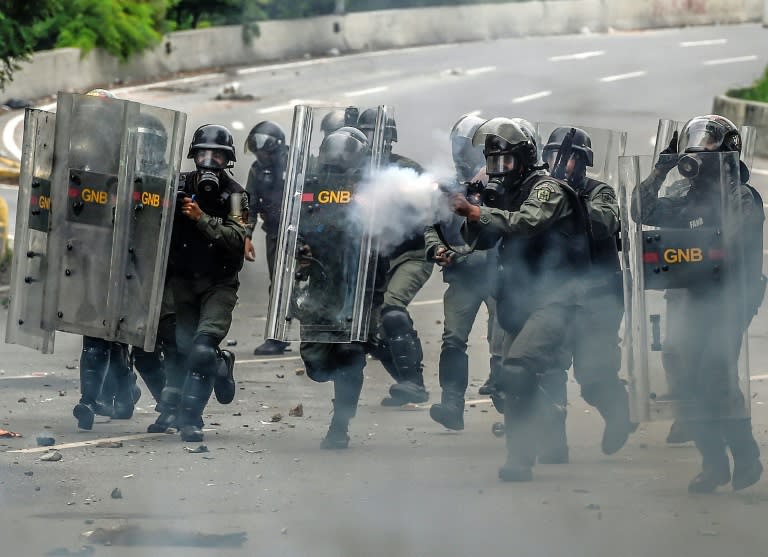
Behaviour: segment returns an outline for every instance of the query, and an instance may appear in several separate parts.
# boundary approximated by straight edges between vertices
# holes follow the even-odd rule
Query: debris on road
[[[22,397],[17,400],[18,403],[26,403],[27,401],[26,397]]]
[[[273,415],[270,420],[271,423],[277,423],[281,421],[282,421],[283,417],[281,413],[277,413]]]
[[[226,342],[226,346],[237,346],[238,342],[236,339],[228,339]]]
[[[21,434],[14,432],[8,430],[0,429],[0,438],[21,438],[22,436]]]
[[[40,461],[49,462],[55,462],[59,461],[63,458],[61,453],[57,451],[52,451],[47,453],[40,458]]]
[[[77,365],[75,364],[67,364],[66,363],[65,368],[69,370],[73,370],[77,368]]]
[[[289,416],[292,417],[303,417],[304,413],[303,409],[303,405],[304,404],[300,403],[298,405],[293,408],[292,407],[289,411]]]
[[[123,443],[119,441],[101,441],[96,444],[95,447],[100,448],[121,448],[123,447]]]
[[[124,525],[108,529],[100,528],[82,533],[81,537],[92,543],[115,546],[146,546],[173,547],[241,547],[248,537],[244,531],[226,534],[206,534],[198,532],[168,529],[151,530],[135,525]]]
[[[286,377],[285,376],[284,374],[276,374],[276,376],[278,379],[282,379]]]
[[[33,476],[34,472],[32,471],[27,471],[23,473],[25,474],[24,475],[29,477]]]
[[[116,487],[112,491],[110,495],[111,499],[122,499],[123,497],[122,493],[120,489]]]
[[[587,505],[586,504],[585,509],[590,510],[600,510],[600,505],[592,503],[591,503]]]
[[[304,375],[305,373],[305,368],[303,367],[299,368],[296,368],[295,371],[295,375],[300,376]]]
[[[236,82],[231,82],[225,85],[221,90],[214,98],[214,100],[253,100],[256,98],[251,94],[243,93],[240,88],[240,83],[235,81]]]
[[[209,452],[209,451],[206,445],[199,445],[198,447],[194,448],[185,446],[184,449],[187,453],[194,454],[206,453]]]

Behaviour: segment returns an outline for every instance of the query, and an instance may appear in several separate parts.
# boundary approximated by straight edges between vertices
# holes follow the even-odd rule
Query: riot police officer
[[[250,168],[246,188],[250,204],[246,243],[249,260],[253,260],[253,247],[251,243],[252,235],[260,216],[262,223],[262,229],[265,233],[265,251],[270,279],[270,291],[273,282],[283,194],[288,147],[285,142],[285,133],[279,125],[270,121],[264,121],[255,125],[250,131],[244,149],[255,155],[256,159]],[[285,351],[289,343],[268,339],[254,350],[254,355],[279,355]]]
[[[324,137],[326,137],[331,133],[347,125],[345,111],[340,109],[330,111],[322,118],[320,127]]]
[[[449,285],[443,296],[444,308],[444,329],[438,369],[441,389],[441,402],[431,406],[430,413],[431,418],[449,429],[460,430],[464,428],[464,397],[468,382],[467,340],[480,306],[485,303],[489,312],[489,327],[488,336],[492,354],[491,365],[501,358],[492,339],[492,331],[495,318],[495,302],[492,297],[494,272],[496,263],[494,251],[472,251],[468,253],[454,251],[454,246],[464,246],[457,226],[452,222],[438,224],[442,234],[433,226],[428,227],[425,232],[428,258],[433,260],[442,268],[443,280]],[[472,138],[475,132],[485,120],[477,116],[465,115],[454,124],[450,134],[453,161],[456,171],[456,186],[468,190],[474,186],[470,182],[483,177],[485,161],[481,147],[472,146]],[[475,185],[476,191],[467,191],[467,195],[479,198],[479,186]],[[441,240],[441,235],[448,245]]]
[[[547,175],[537,164],[538,155],[535,143],[516,123],[507,118],[494,118],[481,125],[473,136],[473,144],[484,146],[487,173],[490,178],[485,197],[486,206],[471,205],[463,195],[455,195],[452,200],[454,211],[468,220],[463,231],[466,241],[480,249],[492,248],[499,241],[499,276],[496,294],[498,320],[505,333],[502,364],[496,387],[504,393],[504,414],[507,460],[498,472],[503,481],[530,481],[537,450],[537,423],[540,405],[548,405],[553,413],[563,412],[540,386],[539,377],[554,369],[566,369],[569,356],[565,342],[574,310],[582,293],[582,276],[590,261],[585,219],[577,195],[570,186]]]
[[[429,395],[424,385],[423,374],[423,353],[420,339],[406,308],[431,276],[434,262],[426,260],[424,233],[416,233],[386,254],[388,269],[381,293],[383,300],[371,326],[372,336],[370,343],[373,355],[379,359],[396,382],[390,389],[389,396],[382,400],[383,406],[400,406],[407,403],[419,403],[428,401]],[[412,169],[418,173],[424,171],[419,164],[406,157],[392,152],[392,144],[398,140],[396,123],[393,117],[388,116],[385,123],[384,136],[384,159],[391,166]],[[377,114],[375,109],[367,109],[359,114],[356,127],[364,133],[371,149]]]
[[[580,386],[583,399],[598,410],[606,423],[601,444],[604,454],[613,454],[624,445],[629,435],[636,427],[629,419],[629,399],[625,385],[619,378],[618,374],[621,364],[618,330],[623,316],[623,290],[618,248],[618,236],[620,225],[618,202],[612,186],[587,177],[587,168],[593,166],[594,156],[591,139],[587,132],[579,128],[560,127],[553,130],[543,150],[543,157],[553,177],[566,181],[584,200],[588,211],[590,239],[591,265],[586,296],[571,333],[574,375]],[[564,420],[554,426],[552,451],[561,453],[567,461],[568,454]],[[559,385],[565,400],[566,372],[561,370]]]
[[[194,160],[196,171],[181,174],[179,185],[179,206],[175,214],[168,269],[168,283],[172,291],[176,313],[176,336],[179,358],[174,371],[184,377],[169,382],[169,386],[183,384],[181,392],[164,404],[166,411],[165,422],[175,422],[180,428],[181,438],[185,441],[202,441],[202,413],[213,390],[219,403],[228,404],[234,399],[235,385],[233,376],[234,356],[230,351],[219,349],[219,345],[229,330],[239,287],[238,273],[243,266],[246,234],[241,212],[245,190],[225,172],[236,160],[232,134],[224,127],[210,124],[200,127],[194,133],[187,157]]]
[[[722,116],[710,115],[691,118],[661,153],[651,174],[633,191],[631,211],[633,221],[664,230],[700,231],[700,242],[713,237],[720,245],[705,251],[723,254],[724,260],[715,262],[712,273],[691,275],[683,287],[665,291],[668,319],[662,346],[662,362],[674,397],[687,401],[693,413],[687,416],[696,446],[702,457],[702,470],[688,485],[689,492],[708,493],[730,481],[734,490],[744,489],[760,480],[763,468],[748,416],[749,400],[744,400],[736,375],[743,336],[765,293],[765,280],[762,274],[763,251],[762,239],[765,216],[762,200],[756,190],[748,185],[749,169],[737,159],[741,149],[741,135],[732,122]],[[659,194],[669,172],[676,167],[682,178]],[[730,449],[733,459],[733,474],[725,448]],[[685,320],[673,318],[685,315]]]
[[[300,244],[299,253],[300,281],[310,285],[319,285],[322,291],[314,289],[307,294],[308,302],[321,309],[322,315],[312,317],[327,321],[331,314],[338,315],[347,301],[345,295],[351,279],[347,274],[358,269],[347,269],[344,255],[354,250],[354,245],[359,239],[345,226],[332,206],[316,209],[313,205],[311,213],[316,225],[299,226]],[[309,377],[316,382],[334,381],[333,415],[328,431],[321,444],[322,449],[347,449],[349,441],[348,429],[350,421],[355,415],[363,383],[363,370],[366,363],[366,346],[360,342],[301,342],[300,353]],[[369,146],[365,135],[353,127],[343,127],[326,135],[321,144],[314,170],[316,176],[311,177],[309,183],[318,187],[353,192],[362,177],[362,172],[368,157]]]

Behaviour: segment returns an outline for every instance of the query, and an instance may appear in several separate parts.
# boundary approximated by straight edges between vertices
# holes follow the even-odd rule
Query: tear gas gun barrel
[[[571,155],[574,138],[577,132],[576,128],[571,128],[570,132],[566,135],[561,144],[553,167],[551,170],[551,176],[561,180],[566,180],[567,172],[567,164]]]

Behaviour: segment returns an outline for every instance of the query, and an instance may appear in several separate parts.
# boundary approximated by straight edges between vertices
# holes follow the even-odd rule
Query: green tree
[[[32,51],[35,43],[33,29],[34,24],[48,17],[58,6],[58,0],[38,0],[34,2],[14,0],[0,0],[0,89],[4,88],[12,78],[14,71],[18,70],[20,62],[28,58]]]
[[[133,54],[141,51],[159,42],[165,29],[165,21],[166,11],[173,0],[58,0],[62,7],[51,17],[35,26],[34,33],[37,38],[37,48],[65,47],[78,47],[85,53],[97,47],[101,48],[123,60],[127,60]]]

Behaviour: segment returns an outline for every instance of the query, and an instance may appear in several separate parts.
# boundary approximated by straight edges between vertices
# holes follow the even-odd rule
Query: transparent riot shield
[[[540,159],[543,155],[543,151],[551,134],[555,129],[576,127],[586,132],[591,139],[593,155],[593,163],[591,167],[587,167],[587,177],[611,185],[615,187],[618,171],[618,157],[624,155],[627,139],[627,132],[569,124],[558,124],[550,122],[541,122],[536,124],[537,131],[540,141],[538,145]]]
[[[380,106],[369,152],[355,172],[342,172],[325,164],[321,152],[324,136],[321,127],[322,120],[329,112],[337,112],[339,108],[298,105],[295,109],[288,162],[274,279],[266,332],[268,338],[283,340],[300,340],[310,342],[342,342],[363,341],[367,339],[373,293],[377,251],[376,241],[371,232],[371,222],[359,218],[360,208],[355,195],[357,188],[370,173],[381,165],[384,148],[384,124],[391,111],[388,107]],[[347,124],[356,122],[357,109],[347,108]]]
[[[51,204],[51,179],[54,149],[55,114],[40,110],[27,109],[25,114],[18,196],[15,236],[15,256],[13,260],[9,309],[5,342],[22,345],[47,353],[53,352],[54,338],[53,329],[43,329],[43,301],[45,297],[45,279],[48,263],[48,235]]]
[[[619,182],[624,244],[629,246],[628,270],[625,274],[625,304],[624,359],[629,375],[633,420],[640,421],[663,419],[704,420],[749,417],[749,373],[746,329],[759,304],[758,295],[762,265],[762,226],[750,192],[740,181],[739,160],[736,153],[705,152],[683,155],[675,168],[666,173],[653,169],[651,157],[621,157],[619,163]]]
[[[679,133],[685,125],[685,122],[664,119],[660,119],[658,124],[657,133],[654,146],[653,161],[657,161],[660,153],[669,146],[675,132]],[[742,141],[741,159],[751,173],[757,137],[757,129],[751,126],[745,125],[739,128]]]
[[[165,271],[185,120],[185,114],[116,99],[60,93],[57,105],[53,204],[55,208],[52,214],[49,243],[49,264],[44,314],[44,322],[49,328],[132,344],[153,351]]]

